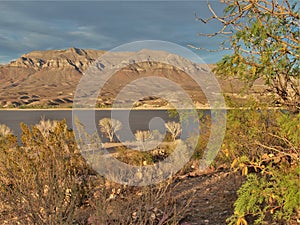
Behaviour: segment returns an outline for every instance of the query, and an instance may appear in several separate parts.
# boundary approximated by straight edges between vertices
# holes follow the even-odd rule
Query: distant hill
[[[71,48],[66,50],[58,50],[36,51],[23,55],[15,61],[13,61],[9,64],[0,67],[0,104],[5,107],[31,105],[69,105],[72,103],[73,93],[83,73],[92,62],[104,53],[104,51],[92,50],[86,50],[74,48]]]
[[[64,50],[57,50],[35,51],[23,55],[18,59],[9,63],[10,64],[0,66],[0,107],[49,107],[53,106],[60,107],[68,107],[72,106],[74,93],[79,82],[84,73],[91,64],[98,58],[106,52],[99,50],[87,50],[76,48],[71,48]],[[181,85],[184,90],[191,96],[194,101],[203,106],[207,104],[206,98],[197,84],[182,71],[172,66],[163,65],[159,63],[154,63],[150,65],[146,63],[141,63],[138,65],[133,65],[122,69],[115,74],[99,95],[98,105],[107,106],[111,105],[114,98],[121,88],[132,81],[140,77],[156,75],[156,76],[165,77]],[[221,85],[225,93],[232,95],[237,95],[242,86],[241,83],[235,80],[231,81],[220,80]],[[150,106],[157,107],[166,106],[167,102],[153,96],[148,98],[142,99],[138,104],[142,106]],[[121,57],[135,53],[123,52],[121,53],[116,53],[116,57]],[[146,55],[148,50],[144,50]]]

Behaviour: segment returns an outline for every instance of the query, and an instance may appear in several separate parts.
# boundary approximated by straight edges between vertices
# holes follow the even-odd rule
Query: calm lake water
[[[61,120],[65,119],[67,123],[69,128],[72,128],[72,110],[0,110],[0,124],[5,124],[11,128],[14,132],[14,134],[20,137],[21,131],[20,127],[20,123],[23,122],[29,125],[33,125],[39,123],[41,118],[53,120]],[[176,120],[178,119],[170,117],[167,110],[132,110],[129,115],[129,122],[131,130],[134,132],[137,130],[145,130],[149,129],[149,122],[154,118],[160,118],[165,121]],[[96,110],[94,120],[90,120],[88,113],[84,111],[80,114],[88,120],[97,124],[100,119],[111,116],[111,110]],[[120,115],[124,114],[124,119],[126,120],[125,116],[128,110],[120,110]],[[163,122],[160,128],[164,129]],[[122,124],[123,122],[121,117]]]
[[[72,110],[55,110],[0,110],[0,124],[5,124],[13,130],[14,134],[20,137],[21,133],[20,123],[23,122],[28,125],[34,125],[38,123],[43,118],[46,120],[63,120],[65,119],[69,128],[72,129]],[[165,128],[164,123],[170,121],[178,121],[178,117],[170,116],[169,110],[118,110],[119,119],[124,125],[120,133],[128,133],[125,128],[126,127],[127,115],[129,112],[129,128],[134,134],[138,130],[143,130],[156,129],[163,133],[165,132]],[[111,117],[111,110],[96,110],[95,114],[93,119],[86,109],[80,112],[80,120],[86,120],[85,123],[88,127],[93,125],[93,123],[96,124],[98,132],[100,133],[98,123],[100,119],[107,117]],[[205,114],[210,114],[210,110],[198,110]],[[88,129],[85,130],[89,131]]]

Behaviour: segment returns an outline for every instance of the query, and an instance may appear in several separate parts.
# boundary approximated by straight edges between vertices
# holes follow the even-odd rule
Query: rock
[[[86,50],[75,48],[69,48],[71,49],[61,50],[35,51],[27,54],[22,55],[20,58],[15,61],[12,61],[9,65],[12,67],[17,67],[34,68],[35,70],[50,69],[56,68],[57,69],[75,69],[81,73],[86,70],[88,66],[104,53],[104,51],[96,50]]]
[[[219,213],[220,216],[228,214],[228,211],[226,210],[224,211]]]

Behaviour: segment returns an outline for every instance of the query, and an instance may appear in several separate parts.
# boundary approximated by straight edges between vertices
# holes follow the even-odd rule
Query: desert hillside
[[[23,55],[18,59],[0,67],[0,106],[5,108],[16,107],[68,107],[72,106],[74,93],[79,82],[84,73],[91,64],[106,52],[101,50],[87,50],[74,48],[63,50],[56,50],[34,51]],[[207,103],[205,97],[198,85],[182,71],[172,66],[158,63],[154,63],[150,65],[145,63],[131,65],[118,71],[103,89],[98,97],[98,106],[109,107],[120,90],[124,86],[137,78],[156,75],[167,78],[175,82],[181,86],[197,104],[204,107]],[[236,80],[227,81],[218,79],[225,94],[237,97],[242,85]],[[158,107],[167,106],[167,102],[154,96],[150,96],[149,98],[143,99],[136,106],[146,106]],[[121,53],[116,53],[117,58],[135,53],[123,52]],[[148,50],[144,50],[146,55]],[[256,88],[260,88],[259,84]]]

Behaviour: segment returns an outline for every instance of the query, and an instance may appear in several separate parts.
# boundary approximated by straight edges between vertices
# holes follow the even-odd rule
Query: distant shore
[[[81,110],[95,110],[99,111],[110,110],[175,110],[175,108],[1,108],[0,111],[44,111],[42,110],[49,111],[64,111]],[[198,107],[194,109],[201,110],[206,110],[210,109],[210,107],[206,107],[198,108]]]
[[[82,110],[93,110],[100,111],[119,110],[166,110],[176,110],[178,109],[173,108],[163,107],[158,108],[152,107],[146,108],[0,108],[0,111],[63,111]],[[238,108],[232,107],[228,107],[224,108],[214,108],[218,110],[222,110],[243,109],[250,109],[250,107],[236,107]],[[197,107],[193,108],[179,108],[178,110],[189,109],[204,110],[208,110],[213,109],[210,107]],[[274,109],[278,110],[279,109],[284,110],[284,108],[282,107],[258,107],[258,109]]]

